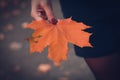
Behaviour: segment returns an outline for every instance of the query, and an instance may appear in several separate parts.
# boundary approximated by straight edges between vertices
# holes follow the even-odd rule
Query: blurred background
[[[55,66],[52,61],[47,58],[47,48],[40,54],[38,53],[30,54],[29,49],[29,44],[26,40],[26,38],[30,37],[33,31],[29,29],[26,29],[26,25],[32,21],[32,19],[30,15],[30,10],[31,6],[30,4],[30,0],[0,0],[0,80],[95,80],[94,77],[92,73],[85,62],[83,58],[77,57],[74,53],[73,45],[69,44],[68,58],[67,61],[63,61],[61,65],[59,66]],[[59,0],[52,0],[54,10],[55,14],[59,20],[60,19],[63,18],[62,13],[60,7]]]

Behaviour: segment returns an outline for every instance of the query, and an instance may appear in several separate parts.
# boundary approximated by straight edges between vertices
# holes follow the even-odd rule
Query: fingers
[[[55,24],[57,23],[57,20],[54,14],[51,2],[51,0],[41,0],[40,5],[44,10],[45,12],[45,14],[47,18],[50,23]]]
[[[31,16],[36,20],[43,20],[41,19],[43,18],[39,17],[39,13],[37,12],[37,8],[39,4],[38,1],[39,0],[31,0]]]
[[[35,2],[35,0],[32,0],[32,5],[31,16],[36,20],[40,20],[45,19],[43,20],[48,20],[50,23],[55,24],[57,23],[57,20],[55,16],[52,8],[51,1],[49,0],[36,0],[40,2]]]
[[[42,16],[41,18],[37,12],[31,12],[31,16],[36,20],[38,21],[43,19]]]
[[[57,20],[55,16],[51,7],[52,6],[45,6],[44,9],[46,13],[46,15],[48,19],[49,22],[53,24],[56,24],[57,22]]]
[[[57,22],[57,19],[55,17],[53,13],[51,16],[49,11],[48,14],[44,11],[42,9],[40,10],[39,8],[38,13],[39,11],[39,15],[42,19],[47,20],[51,23],[54,24],[58,23]],[[46,9],[46,11],[47,11],[47,10]]]
[[[46,15],[46,11],[45,13],[44,9],[40,8],[39,7],[37,11],[39,16],[40,17],[45,20],[47,20],[48,19]]]

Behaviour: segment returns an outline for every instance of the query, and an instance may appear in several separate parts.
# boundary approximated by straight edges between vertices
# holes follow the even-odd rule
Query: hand
[[[51,0],[31,0],[31,16],[36,20],[40,20],[44,19],[49,21],[50,23],[55,24],[57,23],[57,20],[54,15],[52,7]]]

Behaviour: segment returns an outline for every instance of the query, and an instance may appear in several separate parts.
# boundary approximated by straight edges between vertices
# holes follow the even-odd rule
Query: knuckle
[[[33,17],[34,19],[35,15],[32,11],[31,13],[31,17]]]

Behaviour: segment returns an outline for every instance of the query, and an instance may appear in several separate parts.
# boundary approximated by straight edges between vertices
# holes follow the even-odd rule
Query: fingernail
[[[58,21],[56,20],[58,19],[53,18],[50,20],[50,24],[51,23],[55,25],[56,25]]]

